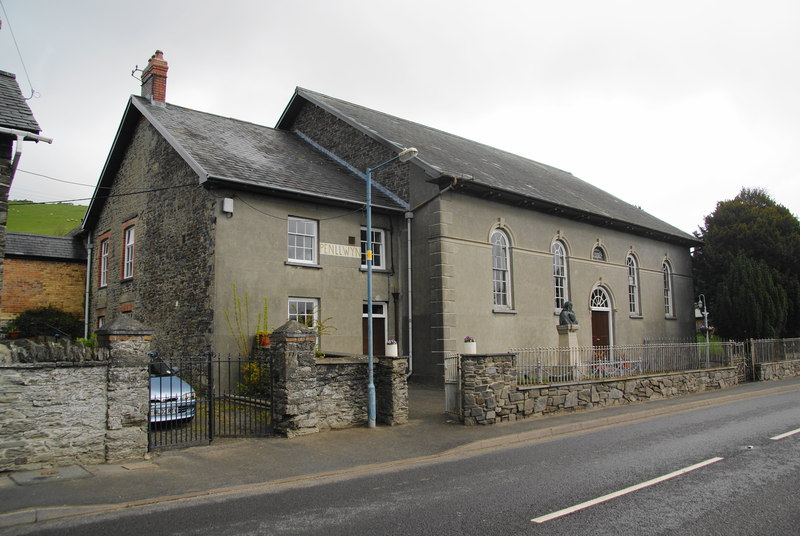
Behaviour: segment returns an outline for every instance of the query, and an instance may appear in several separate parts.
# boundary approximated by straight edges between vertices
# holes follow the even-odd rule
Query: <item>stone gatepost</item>
[[[407,382],[408,358],[402,357],[382,357],[377,359],[375,370],[375,380],[377,395],[377,418],[378,422],[389,425],[407,424],[409,418],[408,405],[408,386]]]
[[[146,457],[148,444],[149,374],[149,358],[147,353],[151,348],[153,331],[145,328],[142,324],[126,315],[122,315],[107,326],[97,331],[98,343],[108,362],[107,385],[106,462]]]
[[[292,319],[272,332],[270,351],[272,355],[273,395],[273,415],[275,431],[289,437],[319,432],[319,422],[317,392],[317,380],[314,348],[316,343],[315,331]]]
[[[560,365],[573,367],[573,380],[578,380],[581,378],[580,363],[580,354],[577,336],[579,328],[579,324],[562,324],[557,326],[559,337],[559,348],[569,348],[561,354],[561,360]]]

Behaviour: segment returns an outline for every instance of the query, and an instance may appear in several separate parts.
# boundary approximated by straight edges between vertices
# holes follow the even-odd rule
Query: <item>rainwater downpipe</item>
[[[412,237],[411,233],[412,229],[411,223],[414,216],[413,211],[407,211],[405,215],[407,226],[407,266],[408,322],[408,370],[406,378],[410,377],[413,372],[413,298],[412,275]]]
[[[91,236],[87,236],[87,259],[86,276],[85,291],[84,334],[84,338],[88,340],[89,334],[90,289],[92,271],[91,270],[93,250],[93,246]]]

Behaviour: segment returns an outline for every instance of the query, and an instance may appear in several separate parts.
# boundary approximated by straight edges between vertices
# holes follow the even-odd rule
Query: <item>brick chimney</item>
[[[165,102],[166,98],[166,82],[167,78],[168,64],[163,58],[163,52],[157,49],[154,54],[148,61],[148,65],[143,71],[142,75],[141,96],[150,99],[155,102]]]

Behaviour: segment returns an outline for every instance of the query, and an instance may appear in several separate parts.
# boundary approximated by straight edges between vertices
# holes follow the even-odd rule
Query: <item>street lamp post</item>
[[[701,300],[703,309],[702,308],[703,319],[704,317],[703,324],[705,334],[706,346],[706,367],[709,368],[710,357],[709,344],[710,346],[709,335],[708,313],[706,305],[706,298],[703,294],[699,294],[699,299]]]
[[[395,161],[405,162],[416,156],[418,152],[416,148],[411,147],[404,150],[394,157],[373,167],[366,168],[366,252],[367,274],[367,306],[368,328],[368,427],[373,429],[376,425],[376,398],[374,381],[373,320],[372,279],[373,253],[372,248],[372,172]]]

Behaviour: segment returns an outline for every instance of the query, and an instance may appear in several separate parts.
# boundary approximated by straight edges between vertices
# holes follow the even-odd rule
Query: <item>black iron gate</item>
[[[195,358],[162,358],[151,352],[150,375],[150,403],[148,415],[148,450],[209,443],[219,437],[261,437],[270,435],[273,431],[272,412],[272,377],[268,351],[260,351],[252,358],[225,358],[212,354]]]

